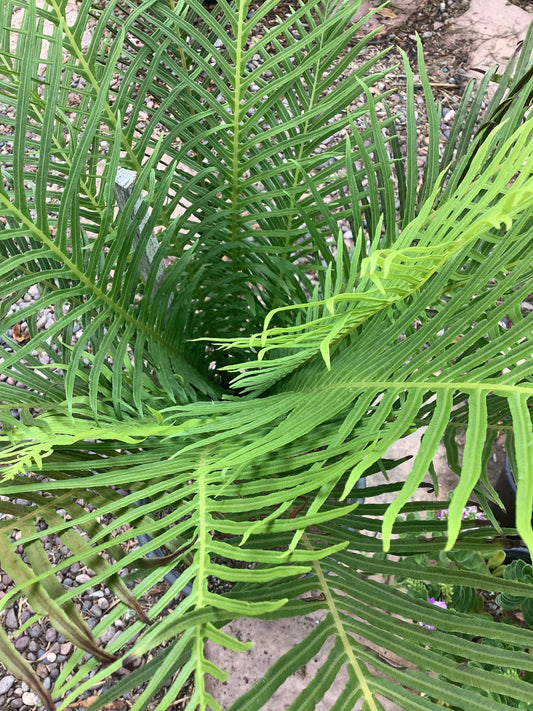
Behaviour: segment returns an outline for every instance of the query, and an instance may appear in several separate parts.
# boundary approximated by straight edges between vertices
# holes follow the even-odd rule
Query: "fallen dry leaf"
[[[92,696],[83,700],[69,704],[66,709],[73,709],[86,708],[92,703],[98,700],[98,696]]]
[[[83,708],[88,708],[92,704],[98,700],[99,696],[90,696],[85,699],[75,702],[67,707],[67,709],[71,709],[74,711],[78,711]],[[109,711],[127,711],[127,705],[123,700],[117,699],[102,707],[102,709],[106,709]]]
[[[22,328],[20,323],[16,323],[13,327],[13,339],[19,343],[23,343],[29,340],[29,336],[28,333],[22,333]]]
[[[377,10],[375,14],[379,16],[389,18],[393,18],[397,17],[397,13],[392,10],[389,8],[384,7]]]

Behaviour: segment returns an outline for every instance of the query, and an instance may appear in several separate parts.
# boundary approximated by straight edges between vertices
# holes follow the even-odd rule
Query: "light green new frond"
[[[501,145],[492,162],[480,174],[481,165],[491,146],[498,144],[498,137],[505,127],[495,128],[485,149],[478,151],[465,177],[452,196],[433,209],[434,202],[438,203],[439,187],[438,182],[417,217],[406,226],[391,249],[375,249],[362,260],[358,283],[352,293],[336,293],[326,299],[305,304],[294,304],[276,309],[266,316],[263,333],[225,343],[223,348],[244,348],[259,350],[257,363],[229,365],[228,370],[241,372],[233,384],[251,392],[258,387],[265,389],[320,352],[328,368],[331,360],[330,353],[332,345],[348,335],[369,318],[391,305],[404,300],[419,289],[448,262],[461,253],[468,253],[469,246],[481,239],[489,244],[501,238],[493,232],[503,226],[509,231],[513,222],[533,207],[533,155],[529,149],[532,127],[530,119]],[[271,322],[284,312],[303,313],[303,322],[291,327],[270,327]],[[287,351],[276,360],[266,360],[264,355],[277,350]],[[319,309],[320,318],[313,316]],[[521,170],[515,176],[517,164]]]
[[[38,418],[35,426],[28,426],[18,423],[7,433],[0,435],[0,442],[6,442],[0,453],[0,458],[6,462],[2,469],[3,479],[8,480],[19,474],[26,474],[36,467],[37,471],[42,468],[43,459],[52,454],[56,448],[67,447],[88,440],[111,440],[118,443],[138,445],[151,436],[163,437],[175,434],[175,428],[162,426],[155,421],[137,419],[120,422],[110,422],[107,427],[88,422],[82,427],[83,420],[79,420],[75,432],[72,432],[73,419],[44,414]]]
[[[202,690],[204,674],[220,673],[203,657],[203,646],[207,640],[244,650],[245,646],[227,638],[211,624],[242,614],[253,616],[272,614],[288,601],[284,598],[237,603],[210,589],[209,580],[215,577],[228,583],[248,583],[266,586],[272,581],[308,574],[312,560],[337,553],[345,547],[345,541],[309,553],[290,545],[290,534],[332,519],[331,512],[300,513],[299,497],[322,484],[316,481],[295,480],[291,508],[281,507],[264,521],[248,521],[250,511],[264,512],[265,507],[287,498],[286,483],[282,478],[268,496],[269,478],[260,483],[242,471],[242,481],[228,480],[226,473],[213,468],[213,458],[208,450],[178,460],[169,456],[175,447],[163,444],[169,437],[189,434],[194,422],[186,428],[153,422],[109,423],[107,428],[96,426],[69,436],[60,434],[72,423],[71,418],[46,417],[48,428],[12,430],[11,439],[46,438],[55,448],[43,462],[41,471],[46,473],[50,498],[35,497],[43,482],[35,480],[38,490],[26,479],[26,497],[36,505],[31,514],[43,515],[48,522],[48,535],[58,534],[73,551],[55,570],[48,566],[36,571],[36,580],[47,587],[51,575],[77,561],[86,560],[88,552],[70,539],[79,531],[90,533],[91,545],[112,555],[116,561],[100,569],[93,560],[90,565],[96,573],[89,584],[107,581],[126,567],[135,570],[142,580],[132,593],[139,598],[161,575],[187,560],[187,568],[175,583],[179,589],[191,583],[190,595],[173,611],[158,619],[159,613],[177,593],[170,589],[148,614],[152,625],[134,624],[111,648],[119,654],[122,645],[137,639],[123,654],[135,659],[181,634],[177,652],[189,652],[190,666],[197,674],[196,693],[205,700]],[[114,517],[115,536],[109,537],[110,527],[96,524],[93,514],[64,499],[68,488],[63,478],[65,471],[75,471],[82,477],[90,475],[92,494],[85,497],[90,506],[98,506],[100,514]],[[103,669],[79,687],[65,675],[58,680],[56,690],[70,703],[90,684],[97,683],[120,663],[112,661],[110,668]],[[42,551],[39,533],[27,526],[19,542],[29,551]],[[164,545],[175,554],[146,569],[144,556]],[[261,535],[289,535],[289,540],[274,551],[261,544]],[[61,610],[68,604],[73,594],[80,594],[87,585],[54,595]],[[119,546],[148,535],[150,540],[124,554]],[[135,528],[120,529],[132,517],[126,506],[137,503]],[[20,490],[23,478],[18,476],[14,482],[3,481],[2,491]],[[76,461],[69,455],[92,448],[92,459]],[[80,665],[78,677],[92,666],[74,655],[71,665]],[[70,516],[66,521],[54,513],[60,503]],[[129,453],[115,456],[111,453],[126,443]],[[25,580],[12,568],[12,577],[25,589]],[[332,517],[345,515],[356,507],[341,507]],[[130,486],[130,494],[115,492],[113,486]],[[241,561],[245,566],[230,567],[221,561]],[[112,614],[113,619],[125,610],[120,605]],[[170,659],[161,673],[170,674]],[[125,598],[123,603],[131,607],[131,600]],[[237,534],[229,544],[224,540]],[[10,520],[2,528],[10,530]]]

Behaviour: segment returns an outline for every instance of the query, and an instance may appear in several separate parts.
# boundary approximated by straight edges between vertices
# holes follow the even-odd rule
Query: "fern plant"
[[[328,661],[290,708],[312,709],[345,664],[349,675],[333,709],[380,709],[379,694],[406,709],[486,709],[488,690],[495,710],[533,702],[533,632],[438,607],[383,582],[384,576],[489,590],[526,601],[533,597],[530,583],[452,567],[414,564],[413,557],[457,551],[497,552],[501,530],[461,518],[472,493],[491,516],[486,500],[496,498],[485,469],[495,437],[503,429],[517,484],[517,530],[532,547],[531,323],[520,307],[531,290],[533,233],[532,32],[501,79],[479,125],[480,107],[492,73],[465,91],[442,156],[439,152],[439,118],[420,49],[418,70],[427,106],[431,139],[423,179],[419,185],[413,73],[405,57],[407,134],[399,135],[393,114],[380,119],[375,105],[387,106],[376,65],[383,54],[363,54],[373,35],[360,39],[352,2],[308,0],[274,27],[263,22],[277,2],[268,0],[250,13],[248,0],[220,1],[212,14],[198,0],[111,0],[102,7],[81,0],[73,25],[66,18],[66,0],[5,0],[1,5],[1,91],[12,155],[3,166],[0,193],[1,439],[1,568],[15,583],[0,603],[4,610],[24,595],[35,612],[21,630],[43,616],[77,647],[49,692],[1,630],[2,664],[37,691],[46,710],[62,709],[93,695],[92,711],[135,689],[135,711],[157,699],[157,709],[169,708],[191,676],[195,685],[186,709],[221,708],[206,690],[205,677],[226,674],[204,656],[207,641],[238,651],[249,646],[222,631],[225,623],[243,616],[270,620],[326,610],[323,621],[230,708],[260,709],[279,685],[333,637]],[[443,437],[450,465],[460,475],[446,521],[423,515],[446,504],[413,500]],[[396,463],[385,457],[390,445],[418,428],[426,428],[405,483],[372,482],[359,504],[354,489],[362,478],[386,473]],[[91,630],[73,599],[99,582],[108,586],[115,601]],[[93,576],[76,588],[64,587],[58,574],[79,561]],[[148,609],[145,596],[166,577],[175,580]],[[116,196],[126,169],[135,179],[119,210]],[[43,536],[52,537],[67,553],[50,562]],[[399,669],[386,664],[378,649],[390,649],[407,662]],[[103,633],[128,612],[131,621],[109,642]],[[10,308],[34,286],[40,295],[22,311]],[[339,237],[339,220],[351,222],[353,245]],[[457,429],[467,431],[462,463],[454,440]],[[392,505],[373,503],[374,496],[395,491]],[[94,700],[94,691],[108,677],[118,681]],[[40,324],[44,308],[52,315],[45,331]],[[121,680],[113,676],[123,666],[132,672]],[[504,666],[517,671],[512,679],[498,672]]]

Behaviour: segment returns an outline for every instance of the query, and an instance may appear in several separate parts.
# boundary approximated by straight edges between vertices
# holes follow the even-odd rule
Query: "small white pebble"
[[[82,573],[78,575],[77,575],[75,579],[79,584],[82,584],[90,581],[91,577],[87,574],[86,573]]]
[[[446,114],[443,120],[446,124],[451,124],[455,118],[455,111],[451,108]]]
[[[35,693],[31,692],[27,691],[29,692],[24,692],[22,695],[22,700],[25,705],[32,706],[37,706],[40,702],[39,698]]]

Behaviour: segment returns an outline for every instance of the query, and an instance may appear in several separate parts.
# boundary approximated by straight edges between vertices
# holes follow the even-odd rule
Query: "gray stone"
[[[114,636],[116,633],[116,631],[113,625],[111,625],[103,632],[99,639],[102,644],[106,644],[111,641],[111,640]]]
[[[13,685],[15,681],[15,677],[11,675],[7,675],[0,678],[0,694],[6,694],[10,690]]]
[[[37,623],[30,627],[29,632],[30,637],[34,638],[38,637],[41,633],[42,630],[40,625]]]
[[[16,650],[20,652],[24,651],[28,646],[30,641],[30,637],[26,635],[23,636],[16,640],[15,645],[14,645]]]
[[[18,623],[17,616],[12,608],[8,610],[5,620],[5,627],[9,629],[18,629]]]

